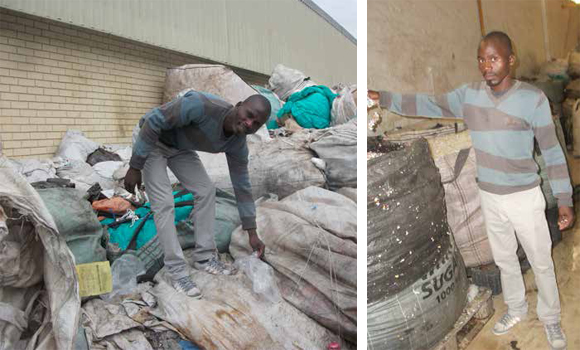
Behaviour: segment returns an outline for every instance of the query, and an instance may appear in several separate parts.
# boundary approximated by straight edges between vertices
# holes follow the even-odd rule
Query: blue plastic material
[[[145,219],[146,222],[138,233],[136,241],[136,249],[138,250],[152,238],[156,235],[156,229],[152,214],[145,218],[146,215],[151,212],[150,203],[146,203],[145,205],[135,210],[136,215],[140,218],[132,225],[128,222],[112,228],[108,226],[108,231],[110,235],[110,242],[118,244],[119,248],[124,251],[126,250],[133,236],[135,230]],[[181,221],[187,219],[193,207],[191,204],[187,206],[179,207],[175,207],[175,222],[176,224]],[[193,196],[191,193],[187,193],[176,198],[175,199],[175,203],[186,201],[193,201]],[[113,219],[106,219],[101,221],[102,226],[111,224],[116,221]],[[173,194],[175,195],[179,192],[175,192]]]
[[[179,344],[182,348],[182,350],[200,350],[200,348],[188,341],[184,340],[180,340],[179,343]]]

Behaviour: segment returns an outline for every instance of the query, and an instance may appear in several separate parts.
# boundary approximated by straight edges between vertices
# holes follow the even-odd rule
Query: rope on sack
[[[129,226],[132,228],[136,221],[140,220],[140,219],[134,211],[130,209],[128,209],[126,213],[120,218],[117,220],[122,221],[131,221],[131,225]]]
[[[341,323],[339,319],[340,311],[338,307],[339,301],[339,295],[337,291],[336,275],[334,267],[334,259],[332,259],[332,253],[330,249],[330,245],[327,238],[325,236],[326,242],[326,246],[328,253],[329,270],[330,278],[331,290],[331,294],[334,304],[335,313],[336,321],[338,325],[338,334],[341,339],[342,337],[342,330]],[[324,230],[320,226],[316,220],[315,222],[316,226],[321,230]]]
[[[329,276],[331,288],[331,298],[333,302],[333,306],[335,313],[335,320],[338,326],[338,334],[342,339],[342,328],[341,323],[339,317],[340,312],[338,308],[339,298],[336,286],[336,277],[335,270],[333,264],[332,253],[329,246],[329,242],[327,240],[326,248],[328,252],[329,270]],[[291,294],[290,298],[294,297],[294,296],[300,287],[300,282],[302,281],[304,274],[309,266],[311,258],[315,248],[319,247],[324,248],[320,243],[320,239],[319,239],[316,246],[311,247],[309,253],[308,258],[302,270],[298,275],[299,277],[297,284],[297,286]],[[319,230],[326,231],[320,227],[318,223],[315,223]],[[320,238],[320,232],[317,237]]]
[[[335,313],[335,320],[338,327],[338,336],[342,339],[342,324],[339,317],[341,311],[338,309],[339,297],[336,286],[336,276],[334,266],[334,259],[332,259],[332,253],[330,249],[330,244],[326,238],[326,248],[328,252],[329,272],[330,277],[331,293],[331,298],[333,302],[333,306]],[[299,285],[303,278],[303,276],[309,266],[311,258],[315,248],[319,247],[323,248],[320,244],[320,238],[321,234],[319,233],[317,237],[317,244],[310,249],[308,257],[303,269],[298,275],[299,277],[297,284],[297,286],[291,294],[290,298],[294,297],[297,291],[300,286]],[[314,224],[318,227],[320,231],[327,232],[320,225],[315,218]],[[302,197],[301,193],[299,193],[299,200],[304,201]]]

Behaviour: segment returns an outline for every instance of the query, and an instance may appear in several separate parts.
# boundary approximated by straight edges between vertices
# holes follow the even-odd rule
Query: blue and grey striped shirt
[[[533,141],[536,137],[547,166],[547,172],[550,184],[559,206],[572,206],[572,190],[565,156],[557,139],[548,101],[543,92],[530,84],[516,80],[511,88],[499,97],[494,96],[489,86],[484,82],[466,84],[451,92],[438,96],[432,96],[424,94],[399,94],[380,91],[380,105],[395,113],[407,116],[441,117],[463,119],[469,129],[477,161],[478,186],[484,191],[496,194],[507,194],[527,190],[539,185],[538,167],[533,158]]]

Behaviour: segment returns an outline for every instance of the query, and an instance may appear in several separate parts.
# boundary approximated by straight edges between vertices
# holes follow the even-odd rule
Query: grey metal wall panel
[[[326,19],[299,0],[4,0],[0,0],[0,6],[30,14],[57,20],[189,54],[264,74],[270,74],[275,64],[280,63],[301,70],[318,82],[330,85],[339,82],[356,82],[356,44]]]

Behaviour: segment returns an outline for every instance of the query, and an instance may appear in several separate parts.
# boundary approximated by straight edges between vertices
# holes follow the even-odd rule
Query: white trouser
[[[523,316],[527,314],[528,306],[525,297],[525,287],[518,258],[516,254],[518,246],[516,235],[522,246],[532,267],[538,289],[537,315],[541,322],[548,324],[560,321],[560,304],[551,251],[552,245],[548,226],[545,216],[545,200],[539,186],[532,189],[505,195],[498,195],[480,190],[481,206],[494,259],[501,272],[501,281],[504,299],[510,314],[516,316]]]

